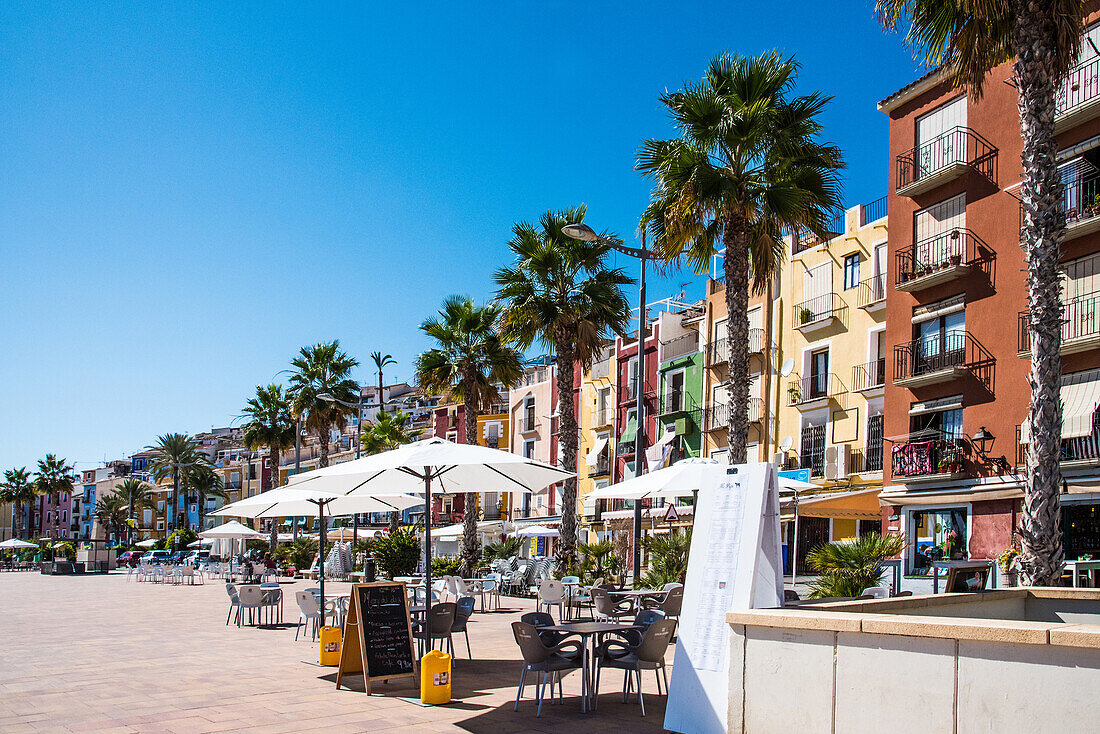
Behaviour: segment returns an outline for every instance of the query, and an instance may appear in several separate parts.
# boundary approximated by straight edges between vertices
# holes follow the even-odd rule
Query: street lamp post
[[[640,263],[639,296],[639,320],[637,344],[638,352],[638,369],[636,381],[637,431],[635,437],[635,476],[640,475],[645,447],[645,430],[646,420],[644,396],[645,376],[645,328],[647,319],[646,300],[646,260],[652,258],[654,253],[644,248],[634,248],[625,246],[622,242],[600,236],[588,225],[582,222],[569,224],[562,228],[563,233],[574,239],[604,244],[617,251],[639,259]],[[635,581],[639,578],[641,562],[642,512],[640,500],[634,500],[633,527],[634,540],[633,557],[633,572]]]

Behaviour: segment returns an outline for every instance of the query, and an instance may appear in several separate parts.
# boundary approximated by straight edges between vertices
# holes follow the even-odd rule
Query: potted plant
[[[961,254],[957,253],[950,255],[949,260],[951,266],[954,267],[959,266],[961,262]]]
[[[789,403],[792,405],[796,404],[800,401],[801,395],[800,387],[796,384],[793,384],[788,387]]]
[[[997,559],[997,563],[1004,578],[1004,586],[1009,587],[1016,587],[1018,584],[1018,570],[1016,567],[1016,560],[1019,554],[1018,550],[1014,547],[1010,547],[1001,552]]]
[[[809,323],[815,320],[815,314],[811,309],[803,307],[801,308],[799,313],[800,325],[804,325]]]

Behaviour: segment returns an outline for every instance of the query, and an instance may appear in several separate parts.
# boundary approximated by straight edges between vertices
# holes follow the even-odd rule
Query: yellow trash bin
[[[332,626],[323,626],[320,632],[320,644],[319,663],[323,666],[338,666],[340,662],[342,638],[342,632],[341,628]]]
[[[449,703],[451,699],[451,656],[437,650],[431,650],[421,659],[421,701],[426,704],[436,705]]]

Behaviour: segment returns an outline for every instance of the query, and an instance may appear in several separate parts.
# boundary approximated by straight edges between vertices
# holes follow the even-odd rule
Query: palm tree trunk
[[[725,246],[724,269],[726,283],[725,296],[728,315],[727,321],[728,363],[729,378],[728,383],[729,406],[728,427],[728,460],[730,464],[740,464],[746,461],[746,448],[748,435],[748,301],[749,275],[748,271],[747,224],[742,216],[727,213],[723,237]]]
[[[1061,525],[1060,490],[1061,401],[1060,390],[1062,372],[1061,347],[1062,309],[1058,263],[1064,229],[1057,161],[1057,142],[1054,132],[1056,65],[1055,21],[1039,0],[1023,0],[1017,6],[1014,74],[1019,94],[1018,104],[1023,141],[1022,158],[1024,173],[1021,191],[1025,216],[1023,243],[1027,264],[1031,350],[1030,384],[1032,389],[1029,413],[1031,441],[1027,457],[1027,483],[1019,532],[1022,540],[1019,564],[1027,585],[1056,585],[1061,577],[1064,554]]]
[[[460,575],[466,578],[472,578],[481,556],[481,550],[477,532],[478,509],[477,511],[477,493],[467,492],[464,497],[463,536],[461,554]],[[475,384],[471,375],[467,374],[464,380],[464,439],[467,444],[474,445],[478,444],[477,433],[478,396],[474,393]]]
[[[319,468],[324,468],[329,465],[328,448],[329,435],[331,430],[331,422],[325,420],[321,425],[318,431],[318,435],[320,439],[320,455],[318,465]]]
[[[572,339],[563,334],[557,343],[557,376],[559,427],[559,434],[561,441],[562,465],[567,471],[575,472],[577,468],[578,432],[574,401],[574,374],[575,348]],[[575,476],[563,481],[560,533],[560,545],[557,555],[559,566],[562,570],[574,567],[576,562],[577,532],[577,486]],[[641,375],[638,400],[643,400],[645,376]],[[642,457],[635,457],[636,466],[640,468]],[[644,426],[639,426],[637,430],[644,431]],[[642,324],[638,327],[644,329],[646,325]]]
[[[174,466],[173,471],[172,516],[173,522],[169,524],[172,530],[179,529],[180,525],[179,518],[179,493],[180,489],[179,474],[179,468]]]

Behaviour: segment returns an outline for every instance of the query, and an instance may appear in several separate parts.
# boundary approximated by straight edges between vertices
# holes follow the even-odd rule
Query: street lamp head
[[[327,393],[322,393],[317,395],[317,399],[323,400],[327,402],[335,402],[336,398],[331,394],[326,392]]]
[[[598,240],[599,237],[594,230],[586,224],[582,222],[580,223],[573,223],[563,226],[562,231],[565,235],[574,239],[591,242]]]

